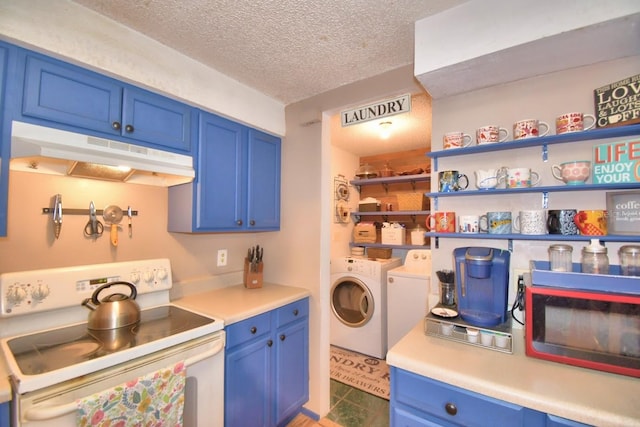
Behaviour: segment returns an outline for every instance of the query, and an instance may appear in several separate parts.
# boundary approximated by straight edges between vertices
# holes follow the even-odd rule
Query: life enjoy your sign
[[[630,140],[595,146],[593,154],[593,180],[594,184],[628,183],[640,182],[640,140]]]

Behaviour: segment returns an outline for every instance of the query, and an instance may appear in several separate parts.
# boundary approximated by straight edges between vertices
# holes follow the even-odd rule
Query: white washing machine
[[[387,325],[388,347],[391,348],[421,320],[425,317],[429,309],[429,297],[431,266],[431,250],[408,250],[403,266],[388,270],[387,279]]]
[[[342,257],[331,260],[331,290],[330,297],[331,305],[330,342],[334,345],[381,359],[386,358],[387,344],[386,283],[388,270],[401,265],[402,261],[399,257],[386,260],[371,260],[363,258],[347,257]]]

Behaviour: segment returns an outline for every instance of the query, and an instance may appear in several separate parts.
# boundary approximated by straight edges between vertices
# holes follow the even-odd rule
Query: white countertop
[[[242,285],[236,285],[187,296],[171,302],[174,304],[195,311],[222,319],[225,325],[231,324],[301,299],[310,295],[308,289],[270,284],[264,284],[262,288],[252,289],[247,289]],[[0,404],[11,400],[11,388],[8,378],[9,373],[5,365],[4,357],[0,357]]]
[[[174,304],[203,314],[221,318],[224,322],[225,326],[271,310],[306,297],[310,295],[309,289],[265,283],[262,288],[248,289],[241,285],[222,288],[187,296],[171,302]]]
[[[527,357],[524,352],[524,337],[522,329],[514,329],[514,354],[508,354],[425,335],[422,320],[387,353],[388,364],[420,375],[481,394],[568,419],[599,426],[640,426],[640,379],[597,371]]]

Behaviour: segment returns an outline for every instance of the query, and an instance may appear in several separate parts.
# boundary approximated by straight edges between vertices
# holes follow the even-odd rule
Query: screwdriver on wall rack
[[[132,236],[132,210],[131,206],[128,206],[127,210],[128,222],[128,234],[131,239]]]

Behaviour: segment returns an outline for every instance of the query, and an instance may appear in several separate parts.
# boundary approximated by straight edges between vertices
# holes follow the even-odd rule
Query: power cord
[[[514,303],[512,304],[511,315],[514,320],[524,326],[524,322],[518,319],[515,315],[515,310],[518,309],[521,311],[523,311],[525,307],[524,298],[524,278],[521,274],[518,278],[517,287],[518,285],[517,294]]]

